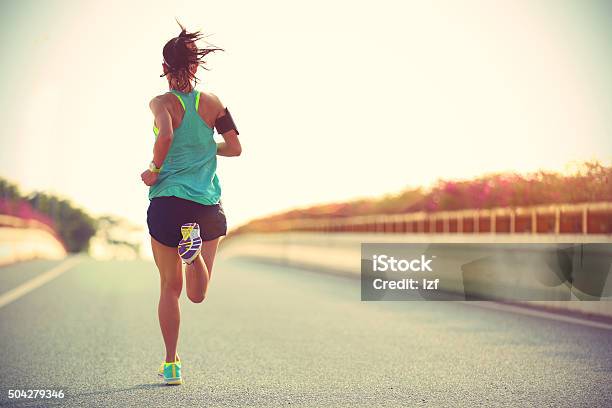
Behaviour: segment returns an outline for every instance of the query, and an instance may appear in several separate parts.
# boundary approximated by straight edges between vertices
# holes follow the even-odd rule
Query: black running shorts
[[[209,205],[205,205],[192,201],[172,196],[170,197],[156,197],[151,200],[147,213],[147,222],[150,235],[156,240],[164,245],[171,247],[178,247],[179,243],[182,238],[180,229],[181,225],[192,222],[198,223],[200,227],[200,235],[204,241],[210,241],[222,236],[226,235],[227,229],[226,218],[221,204]]]

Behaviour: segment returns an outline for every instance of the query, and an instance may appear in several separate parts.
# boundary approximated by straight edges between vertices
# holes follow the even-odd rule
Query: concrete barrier
[[[329,272],[359,278],[361,267],[361,243],[434,243],[438,244],[457,243],[514,243],[518,244],[533,243],[559,244],[564,243],[602,243],[612,245],[612,238],[608,235],[587,235],[523,234],[484,234],[480,235],[466,234],[398,234],[354,233],[331,234],[302,232],[285,232],[287,233],[238,234],[223,241],[219,255],[227,257],[238,256],[258,259],[285,265],[300,267],[323,272]],[[589,315],[597,315],[612,317],[612,297],[607,300],[597,301],[533,301],[519,302],[534,307],[568,311]],[[535,276],[517,276],[512,283],[519,290],[532,291]],[[457,292],[464,291],[463,282],[455,277],[448,277],[447,284],[444,290]],[[608,278],[603,293],[608,294],[612,293],[612,279]],[[588,295],[580,298],[588,300]],[[557,299],[565,299],[562,295]]]
[[[16,262],[34,259],[60,259],[66,256],[66,252],[63,245],[52,233],[45,229],[10,227],[0,227],[0,265],[4,265]]]

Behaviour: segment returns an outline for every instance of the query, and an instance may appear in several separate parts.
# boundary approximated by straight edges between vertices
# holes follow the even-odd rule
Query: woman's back
[[[174,90],[162,96],[164,102],[171,116],[174,130],[173,141],[160,172],[158,182],[149,188],[149,199],[157,197],[174,196],[207,205],[218,204],[221,194],[221,188],[216,174],[217,162],[217,146],[213,136],[214,132],[211,125],[218,114],[215,108],[213,96],[194,91],[185,94]],[[154,126],[156,138],[158,132]]]

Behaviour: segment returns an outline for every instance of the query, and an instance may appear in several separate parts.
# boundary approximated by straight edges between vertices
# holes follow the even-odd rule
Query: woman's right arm
[[[222,156],[229,157],[233,157],[240,156],[242,152],[242,148],[237,131],[233,129],[226,132],[222,133],[223,140],[225,141],[217,143],[217,155]],[[225,109],[219,98],[213,95],[213,99],[215,102],[218,114],[216,120],[218,120],[226,114]]]
[[[221,134],[224,140],[225,141],[217,143],[217,155],[228,157],[240,156],[242,152],[242,148],[238,136],[234,130]]]

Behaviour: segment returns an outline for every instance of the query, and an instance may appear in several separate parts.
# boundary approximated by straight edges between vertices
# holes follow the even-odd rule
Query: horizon
[[[566,164],[563,171],[557,171],[546,169],[540,169],[533,171],[520,173],[516,172],[489,172],[478,175],[472,178],[458,178],[454,179],[450,178],[438,179],[428,185],[414,186],[407,186],[399,190],[387,192],[377,195],[371,195],[357,196],[343,200],[320,202],[308,205],[297,206],[283,209],[275,212],[262,214],[247,220],[241,224],[232,227],[230,230],[236,229],[249,223],[249,222],[276,216],[291,212],[324,206],[338,204],[345,204],[362,201],[372,201],[381,200],[387,197],[392,197],[408,191],[415,191],[420,190],[426,193],[431,191],[438,183],[459,182],[467,182],[495,175],[507,175],[530,176],[534,175],[540,172],[552,173],[563,176],[572,176],[584,168],[584,165],[593,161],[586,161],[581,163],[572,162]],[[34,190],[24,191],[15,181],[4,178],[8,182],[14,184],[22,195],[28,195],[36,193],[50,194],[62,200],[66,200],[76,207],[85,211],[94,218],[115,217],[123,221],[127,221],[133,224],[133,221],[114,213],[90,214],[86,208],[80,205],[71,198],[59,193],[42,190]],[[598,161],[596,163],[607,167],[612,166],[612,161],[607,163]]]

